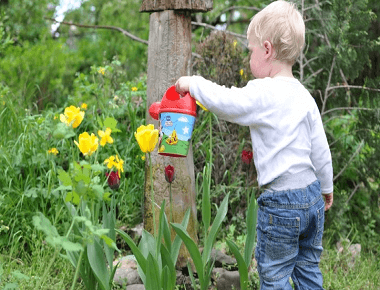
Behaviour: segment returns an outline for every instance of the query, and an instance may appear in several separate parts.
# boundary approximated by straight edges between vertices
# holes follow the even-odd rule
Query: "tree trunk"
[[[161,12],[155,12],[150,15],[150,27],[148,53],[147,107],[148,110],[152,103],[160,101],[168,88],[173,85],[179,77],[190,74],[191,54],[191,23],[190,12],[180,11],[166,10]],[[157,205],[155,209],[155,218],[158,229],[159,213],[159,207],[164,199],[166,199],[166,214],[169,220],[169,184],[165,179],[164,168],[169,164],[175,167],[175,179],[172,185],[173,207],[173,221],[180,224],[187,209],[191,207],[191,214],[187,230],[191,237],[197,242],[197,233],[196,228],[197,224],[195,182],[192,146],[191,142],[187,158],[177,158],[158,155],[157,149],[151,153],[153,172],[153,179],[155,202]],[[144,228],[153,234],[153,219],[151,201],[151,188],[149,164],[149,159],[147,158],[145,170],[145,192],[144,215]],[[184,267],[190,257],[185,247],[182,246],[178,257],[177,268]],[[151,117],[147,110],[146,115],[146,124],[154,124],[156,130],[158,128],[158,122]],[[175,236],[172,231],[172,238]]]

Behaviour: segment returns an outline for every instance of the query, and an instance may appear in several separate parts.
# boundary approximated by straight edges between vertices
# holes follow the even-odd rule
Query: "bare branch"
[[[357,155],[358,155],[361,149],[364,145],[364,141],[362,140],[356,151],[354,153],[350,158],[346,165],[342,168],[342,170],[333,178],[333,182],[334,181],[345,171],[348,166],[352,161],[355,157]]]
[[[321,69],[320,69],[312,74],[313,75],[308,76],[308,78],[303,82],[306,83],[310,80],[308,79],[310,79],[314,77],[324,70],[322,67]]]
[[[205,23],[193,22],[192,20],[191,24],[193,25],[200,26],[208,28],[215,30],[220,30],[216,27]],[[232,35],[236,37],[241,38],[246,40],[246,35],[243,35],[232,32],[227,30],[222,30],[226,33]]]
[[[347,200],[346,203],[347,204],[356,192],[357,190],[361,185],[360,183],[358,184],[357,184]]]
[[[303,65],[304,67],[310,63],[311,62],[319,58],[317,55],[316,57],[314,57],[306,61]]]
[[[331,112],[338,110],[375,110],[371,108],[352,107],[337,107],[339,108],[334,108],[326,111],[321,114],[322,116]]]
[[[142,43],[148,45],[148,41],[140,38],[121,28],[120,27],[103,25],[88,25],[75,23],[62,21],[57,21],[56,19],[45,17],[45,19],[58,23],[66,25],[71,25],[79,27],[90,28],[99,29],[103,29],[116,30],[122,33],[126,36],[134,40]]]
[[[332,75],[333,70],[335,63],[336,56],[334,55],[330,70],[329,76],[328,78],[328,82],[325,91],[324,98],[321,111],[321,114],[322,116],[325,109],[327,100],[329,95],[328,94],[328,89],[330,86]]]
[[[344,88],[348,89],[352,88],[357,89],[361,89],[373,91],[380,92],[380,89],[374,88],[370,88],[362,86],[346,85],[342,86],[336,86],[330,87],[326,89],[328,91],[339,88]]]

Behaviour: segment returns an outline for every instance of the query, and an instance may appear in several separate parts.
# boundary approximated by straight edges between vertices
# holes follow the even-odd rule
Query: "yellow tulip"
[[[111,132],[112,132],[110,128],[106,128],[105,132],[100,130],[98,132],[99,137],[101,138],[100,144],[103,148],[107,142],[108,143],[112,144],[114,141],[112,137],[110,136]]]
[[[78,147],[84,156],[88,155],[92,155],[98,148],[98,139],[92,132],[91,136],[86,132],[85,132],[79,135],[79,143],[76,141],[73,142],[78,146]]]
[[[134,134],[142,152],[144,153],[151,152],[153,151],[158,141],[158,135],[159,133],[157,129],[154,129],[154,125],[152,124],[146,125],[148,126],[141,125]]]
[[[74,128],[77,128],[81,123],[84,117],[85,113],[86,112],[81,111],[79,107],[71,106],[66,108],[65,109],[64,114],[60,114],[60,121],[68,125],[69,127],[70,125]]]

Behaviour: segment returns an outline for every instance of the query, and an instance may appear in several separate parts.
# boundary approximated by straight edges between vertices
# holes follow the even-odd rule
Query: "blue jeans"
[[[293,281],[296,289],[304,290],[315,289],[322,289],[323,279],[322,274],[319,268],[320,257],[322,252],[322,240],[324,225],[324,202],[321,193],[320,182],[317,180],[305,188],[281,191],[265,190],[258,199],[259,206],[257,224],[257,246],[255,252],[255,258],[257,262],[257,266],[260,279],[260,289],[280,289],[287,290],[292,288],[289,282],[289,276]]]

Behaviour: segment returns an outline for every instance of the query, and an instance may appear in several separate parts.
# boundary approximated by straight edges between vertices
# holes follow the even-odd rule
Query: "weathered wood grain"
[[[161,12],[155,12],[150,15],[150,26],[148,52],[147,106],[148,109],[153,102],[161,101],[164,94],[169,87],[175,84],[176,80],[180,77],[186,75],[190,75],[191,59],[191,15],[189,11],[166,10]],[[191,215],[188,227],[188,232],[196,242],[197,241],[196,226],[197,222],[196,205],[195,178],[192,147],[191,143],[187,158],[175,158],[158,155],[157,149],[151,153],[153,169],[153,182],[155,198],[155,202],[159,207],[164,199],[166,199],[167,209],[166,213],[169,218],[169,185],[165,179],[164,168],[169,164],[174,166],[176,178],[172,184],[173,208],[173,218],[175,223],[181,223],[184,215],[187,209],[191,208]],[[153,221],[152,208],[150,200],[151,181],[148,161],[146,162],[145,181],[144,228],[151,233],[153,232]],[[185,267],[189,259],[189,255],[186,248],[182,247],[178,258],[177,267]],[[156,129],[159,125],[158,121],[154,120],[147,111],[146,114],[146,124],[154,124]],[[156,206],[155,215],[156,223],[159,219],[159,208]]]
[[[152,12],[168,10],[189,10],[193,12],[206,12],[212,10],[213,6],[213,0],[143,0],[140,8],[140,12]]]

